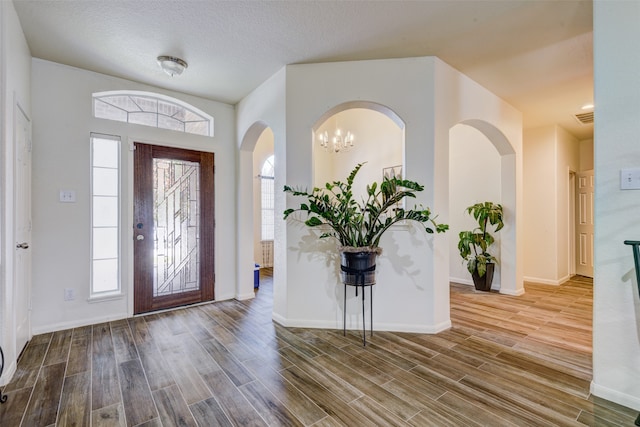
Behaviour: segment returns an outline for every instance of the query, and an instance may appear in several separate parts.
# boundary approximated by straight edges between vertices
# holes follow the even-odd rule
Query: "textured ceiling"
[[[580,125],[573,115],[580,112],[580,106],[593,100],[592,2],[583,0],[531,0],[349,1],[313,0],[280,1],[100,0],[13,0],[33,56],[60,63],[234,104],[286,64],[391,58],[435,55],[523,111],[526,128],[558,123],[580,139],[592,138],[593,125]],[[183,76],[171,78],[158,69],[155,58],[163,54],[181,57],[190,64]]]

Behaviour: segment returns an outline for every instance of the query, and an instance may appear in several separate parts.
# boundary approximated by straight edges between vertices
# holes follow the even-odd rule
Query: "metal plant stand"
[[[623,244],[632,246],[635,268],[638,290],[640,295],[640,252],[639,248],[640,244],[640,241],[625,240]],[[640,413],[635,421],[635,426],[640,426]]]
[[[1,378],[4,367],[4,356],[1,346],[0,349],[0,376]],[[0,392],[0,403],[5,403],[7,400],[7,395],[3,395],[1,390]]]
[[[367,273],[375,270],[375,265],[365,269],[355,269],[344,266],[340,266],[342,271],[356,276],[356,284],[344,283],[343,317],[343,335],[346,336],[346,292],[347,286],[355,286],[355,295],[358,296],[358,288],[361,287],[362,297],[363,334],[363,347],[366,346],[366,336],[365,313],[365,287],[370,286],[370,336],[373,336],[373,331],[372,322],[373,318],[372,311],[373,304],[372,303],[373,296],[372,292],[373,288],[371,287],[376,283],[365,284],[365,273]]]

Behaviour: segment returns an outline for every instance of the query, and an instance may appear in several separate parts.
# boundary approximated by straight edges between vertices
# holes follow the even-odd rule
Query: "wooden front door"
[[[214,294],[214,154],[210,153],[136,143],[134,159],[134,314],[213,300]]]

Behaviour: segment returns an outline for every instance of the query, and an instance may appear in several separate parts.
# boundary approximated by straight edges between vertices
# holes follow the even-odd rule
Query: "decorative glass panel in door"
[[[154,159],[154,228],[155,232],[154,245],[154,297],[196,290],[200,289],[200,280],[199,267],[200,263],[199,246],[200,217],[199,212],[199,184],[200,170],[199,163],[167,159]]]

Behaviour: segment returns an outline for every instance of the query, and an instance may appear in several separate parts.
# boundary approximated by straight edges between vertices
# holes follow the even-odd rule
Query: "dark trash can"
[[[260,265],[256,263],[254,266],[254,289],[259,288],[260,274],[259,275]]]

